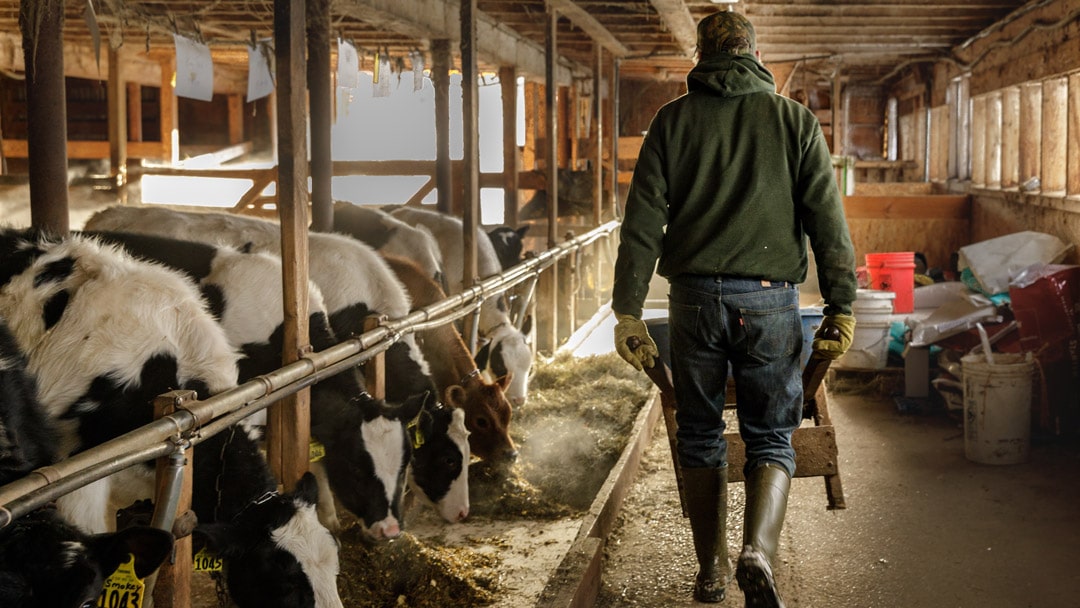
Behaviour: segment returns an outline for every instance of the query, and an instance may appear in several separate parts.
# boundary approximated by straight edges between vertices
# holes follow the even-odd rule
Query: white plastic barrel
[[[1029,459],[1031,416],[1031,398],[1034,364],[1031,355],[993,353],[993,363],[988,362],[983,353],[962,356],[965,457],[973,462],[996,465],[1024,463]]]

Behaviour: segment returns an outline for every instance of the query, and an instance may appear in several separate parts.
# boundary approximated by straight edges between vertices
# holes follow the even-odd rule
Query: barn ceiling
[[[759,49],[766,63],[797,62],[801,78],[829,79],[838,73],[850,82],[888,81],[904,67],[944,55],[1014,13],[1047,2],[1008,0],[741,0],[732,6],[707,0],[478,0],[480,67],[492,69],[503,63],[516,62],[519,72],[541,77],[546,24],[545,12],[548,1],[559,10],[558,48],[563,68],[585,75],[593,63],[595,38],[610,56],[618,56],[624,77],[682,79],[692,62],[695,23],[710,12],[730,6],[746,14],[757,27]],[[94,36],[85,15],[92,6],[103,42],[171,51],[173,31],[202,38],[212,47],[216,61],[247,62],[243,44],[253,37],[266,38],[272,34],[273,0],[66,0],[65,42],[90,46]],[[391,57],[404,57],[414,50],[429,50],[432,38],[459,38],[459,3],[441,0],[330,0],[333,33],[356,44],[367,66],[377,50],[389,51]],[[0,0],[0,32],[19,32],[19,0]]]

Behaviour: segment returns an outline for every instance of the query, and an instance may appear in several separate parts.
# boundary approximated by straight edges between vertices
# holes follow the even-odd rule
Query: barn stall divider
[[[477,311],[482,302],[524,282],[526,297],[531,299],[537,280],[565,257],[576,262],[589,248],[608,249],[608,256],[593,252],[597,264],[611,257],[610,246],[620,222],[611,221],[527,258],[519,264],[439,302],[426,306],[398,319],[373,319],[374,328],[321,351],[308,353],[295,362],[255,378],[232,389],[200,400],[192,391],[173,391],[157,397],[154,404],[160,418],[149,424],[30,473],[20,479],[0,487],[0,529],[65,494],[137,464],[158,459],[156,503],[170,507],[171,513],[155,512],[152,524],[172,532],[178,517],[190,509],[191,460],[184,457],[192,447],[241,420],[328,377],[374,358],[377,367],[382,365],[381,354],[407,334],[447,324]],[[191,559],[179,560],[173,567],[177,572],[159,578],[159,588],[166,579],[176,584],[190,580]],[[559,294],[574,294],[580,291],[571,285],[576,271],[559,272]],[[190,535],[177,542],[184,543],[190,557]],[[154,604],[165,608],[175,604],[157,599]],[[594,296],[582,299],[583,303],[595,300]]]

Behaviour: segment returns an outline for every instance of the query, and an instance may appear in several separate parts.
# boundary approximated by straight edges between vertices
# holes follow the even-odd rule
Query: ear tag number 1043
[[[117,569],[105,582],[97,604],[97,608],[142,608],[145,589],[144,582],[136,576],[134,568],[134,556],[129,554],[128,561],[120,565]]]

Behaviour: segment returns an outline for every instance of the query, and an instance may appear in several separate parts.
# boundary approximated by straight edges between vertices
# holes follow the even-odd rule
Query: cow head
[[[450,523],[462,522],[469,514],[468,466],[471,456],[469,444],[469,433],[465,425],[465,413],[463,409],[446,407],[437,403],[433,406],[423,408],[414,426],[410,428],[414,448],[410,470],[410,484],[426,502],[432,504],[443,518]]]
[[[472,453],[481,459],[498,463],[510,463],[517,459],[518,452],[508,432],[512,414],[512,408],[503,391],[511,379],[505,376],[494,383],[487,382],[478,372],[462,380],[462,384],[448,386],[444,392],[444,400],[449,406],[465,410],[465,425],[469,432],[469,442]]]
[[[516,229],[506,226],[496,227],[487,233],[499,260],[500,265],[504,270],[517,264],[522,260],[523,238],[531,225],[526,224]]]
[[[172,550],[173,538],[169,532],[139,525],[114,533],[87,535],[65,521],[53,509],[42,509],[27,515],[0,531],[0,605],[24,608],[81,608],[96,605],[106,578],[134,555],[135,576],[143,578],[155,571]]]
[[[363,392],[337,413],[334,429],[323,434],[326,447],[325,463],[328,477],[336,497],[361,523],[361,533],[370,540],[379,541],[395,538],[400,534],[401,502],[406,470],[412,451],[407,425],[419,415],[428,393],[414,395],[401,404],[392,406]]]
[[[293,493],[282,495],[275,493],[268,494],[251,503],[231,521],[205,524],[196,527],[193,538],[196,550],[204,546],[223,560],[227,587],[231,598],[239,608],[258,607],[295,608],[341,608],[342,604],[337,592],[336,580],[339,570],[337,543],[328,530],[318,522],[315,506],[318,498],[317,481],[308,472],[298,482]]]
[[[504,385],[506,396],[515,407],[525,406],[527,398],[527,390],[533,359],[533,352],[528,339],[531,328],[532,316],[525,318],[523,327],[519,330],[508,324],[501,324],[492,328],[486,336],[487,342],[475,355],[476,365],[491,378],[507,379]]]

